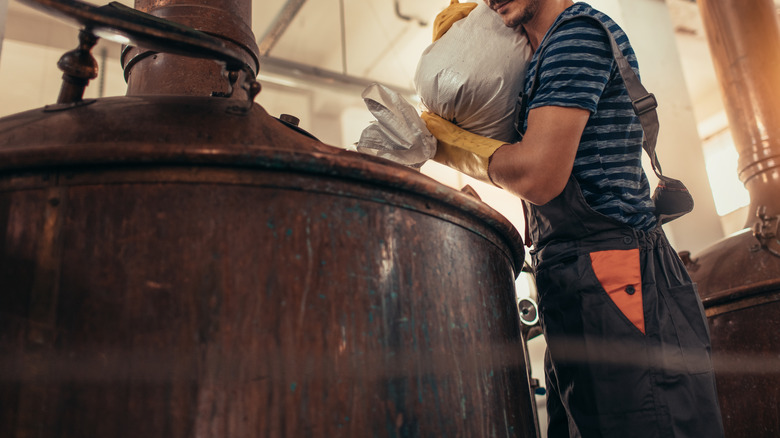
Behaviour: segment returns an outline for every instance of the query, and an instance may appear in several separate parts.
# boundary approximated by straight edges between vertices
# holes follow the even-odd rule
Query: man
[[[518,126],[522,141],[507,145],[471,134],[429,113],[422,116],[440,144],[436,160],[508,190],[523,199],[533,247],[532,255],[539,293],[542,324],[547,341],[548,437],[723,437],[710,354],[709,335],[701,303],[686,270],[664,236],[641,164],[643,131],[612,51],[606,27],[637,74],[636,57],[625,34],[610,18],[583,3],[574,4],[571,0],[484,0],[509,26],[526,34],[535,52],[525,79],[525,103]]]

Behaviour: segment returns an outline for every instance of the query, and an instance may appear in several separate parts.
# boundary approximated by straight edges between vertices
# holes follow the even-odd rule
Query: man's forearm
[[[534,204],[544,205],[562,192],[570,176],[582,133],[590,115],[589,111],[577,108],[548,106],[533,109],[529,113],[528,128],[521,142],[503,146],[494,153],[490,160],[489,175],[495,184],[520,197]]]

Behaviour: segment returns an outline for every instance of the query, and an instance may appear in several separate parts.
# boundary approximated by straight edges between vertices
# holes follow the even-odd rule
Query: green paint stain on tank
[[[290,386],[290,390],[294,393],[297,387],[297,383],[296,382],[292,382]]]
[[[286,231],[286,235],[289,236],[291,236],[293,234],[293,230],[288,228]]]

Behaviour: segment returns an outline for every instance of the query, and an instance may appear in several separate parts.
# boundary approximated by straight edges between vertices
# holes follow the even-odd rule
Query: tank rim
[[[292,129],[262,110],[270,129],[281,134],[284,143],[280,146],[225,144],[219,144],[209,139],[197,142],[157,144],[153,141],[130,140],[117,142],[108,146],[102,142],[67,144],[67,140],[60,139],[36,145],[34,140],[20,146],[8,146],[8,136],[13,128],[0,131],[0,152],[0,175],[47,171],[67,171],[75,168],[173,166],[227,167],[268,171],[288,171],[344,179],[402,191],[447,204],[486,224],[500,235],[510,252],[517,276],[520,272],[525,260],[525,248],[520,234],[511,222],[487,204],[470,195],[440,183],[427,175],[385,159],[346,150],[315,141]],[[40,121],[47,119],[48,114],[60,115],[71,111],[43,114],[45,107],[0,119],[0,129],[4,121],[18,126],[19,119],[27,115]],[[137,97],[106,98],[116,101],[131,99],[137,101]],[[212,103],[214,98],[187,98],[192,101],[207,100]],[[231,105],[235,102],[224,102]]]

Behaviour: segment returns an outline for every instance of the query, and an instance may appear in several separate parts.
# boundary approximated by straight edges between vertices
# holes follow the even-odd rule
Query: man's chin
[[[522,27],[522,23],[518,20],[514,20],[510,17],[504,16],[503,19],[505,26],[516,30],[521,27]]]

